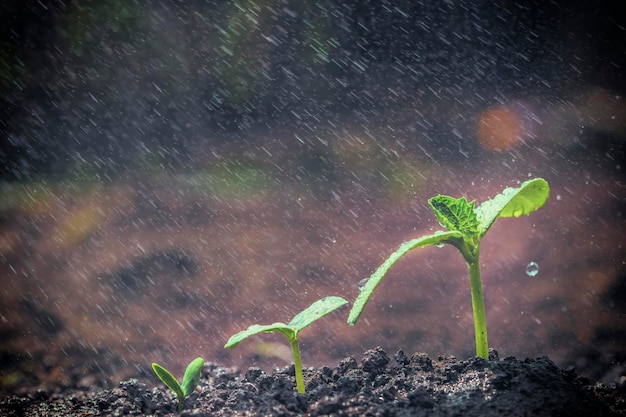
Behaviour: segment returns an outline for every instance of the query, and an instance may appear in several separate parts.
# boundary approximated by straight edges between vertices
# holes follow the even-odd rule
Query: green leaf
[[[194,391],[197,386],[199,382],[201,377],[201,373],[204,365],[204,358],[198,357],[191,362],[187,367],[184,374],[181,388],[185,397],[190,395]]]
[[[225,346],[225,348],[232,348],[238,345],[239,343],[247,338],[262,332],[279,332],[285,335],[290,342],[296,338],[296,333],[292,327],[283,323],[278,322],[270,325],[252,325],[247,329],[236,334],[230,337]]]
[[[153,370],[160,380],[176,394],[179,399],[184,397],[184,393],[179,383],[176,379],[170,372],[160,365],[156,363],[152,363]]]
[[[403,256],[410,251],[416,248],[448,243],[457,246],[462,242],[463,234],[458,231],[438,231],[433,234],[405,242],[400,245],[397,250],[390,255],[378,268],[370,277],[361,290],[349,314],[348,324],[352,326],[357,322],[367,302],[378,285],[392,266]]]
[[[348,301],[340,297],[334,296],[330,296],[321,299],[315,302],[310,306],[296,315],[288,324],[298,332],[305,328],[320,318],[347,304]]]
[[[481,239],[493,224],[498,217],[519,217],[527,215],[542,207],[548,199],[550,190],[547,182],[542,177],[523,182],[519,188],[506,188],[503,192],[492,199],[484,202],[476,210],[477,217],[480,223],[479,231]]]
[[[478,233],[478,229],[479,223],[474,210],[475,201],[468,202],[464,197],[457,199],[443,195],[439,195],[429,199],[428,203],[442,226],[451,231],[459,231],[466,235]]]
[[[315,302],[310,306],[296,315],[289,324],[277,322],[270,325],[251,325],[249,328],[234,335],[227,341],[225,348],[230,348],[234,347],[247,338],[262,332],[279,332],[285,335],[290,342],[294,341],[297,337],[297,333],[318,319],[326,315],[349,302],[340,297],[330,296],[332,297],[326,297]]]

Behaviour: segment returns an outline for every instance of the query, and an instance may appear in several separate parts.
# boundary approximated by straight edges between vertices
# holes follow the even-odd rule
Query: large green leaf
[[[176,379],[170,372],[160,365],[156,363],[152,363],[153,370],[160,380],[176,394],[179,399],[184,397],[184,393],[179,383]]]
[[[375,289],[391,267],[403,256],[408,252],[416,248],[447,243],[458,246],[463,238],[463,234],[458,231],[438,231],[433,234],[405,242],[400,245],[397,250],[390,255],[378,268],[370,277],[361,290],[349,314],[348,324],[352,326],[357,322],[365,306]]]
[[[182,385],[181,387],[185,397],[190,395],[194,391],[198,384],[200,380],[202,371],[204,364],[204,358],[198,357],[191,362],[187,367],[183,377]]]
[[[333,296],[327,296],[315,302],[310,306],[296,315],[290,322],[289,325],[297,332],[298,332],[305,328],[320,318],[345,305],[349,302],[341,297]]]
[[[550,190],[547,182],[542,177],[523,182],[519,188],[506,188],[503,192],[492,199],[481,204],[476,210],[477,217],[480,223],[479,227],[480,237],[482,238],[498,217],[519,217],[527,215],[542,207],[548,199]]]

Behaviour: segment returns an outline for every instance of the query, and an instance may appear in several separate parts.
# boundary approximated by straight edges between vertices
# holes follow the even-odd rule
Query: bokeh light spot
[[[477,134],[479,143],[483,148],[491,151],[502,152],[509,150],[519,143],[521,139],[520,137],[522,129],[521,122],[517,114],[511,110],[501,106],[489,109],[482,113],[478,119],[477,128]]]

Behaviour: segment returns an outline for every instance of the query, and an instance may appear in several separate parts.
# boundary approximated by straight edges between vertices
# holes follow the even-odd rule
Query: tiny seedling
[[[184,374],[182,383],[181,385],[170,372],[160,365],[156,363],[152,363],[153,370],[160,380],[176,394],[178,399],[178,413],[183,410],[185,398],[189,396],[196,388],[200,380],[204,362],[203,358],[198,357],[189,363]]]
[[[321,299],[315,302],[310,306],[296,315],[288,324],[278,322],[270,325],[251,325],[248,329],[235,334],[226,343],[225,348],[232,348],[238,345],[242,341],[247,338],[262,332],[268,333],[273,332],[282,333],[288,340],[291,346],[293,356],[297,391],[301,394],[305,393],[305,389],[302,368],[298,336],[300,331],[319,319],[348,303],[344,298],[334,296],[330,296]]]
[[[373,292],[388,271],[400,258],[413,249],[434,245],[451,244],[459,250],[468,265],[474,321],[476,348],[476,355],[488,359],[488,343],[479,258],[481,240],[498,217],[518,217],[530,214],[544,205],[549,195],[549,185],[544,179],[538,178],[523,182],[519,188],[507,188],[499,195],[475,208],[475,201],[468,202],[465,197],[457,199],[447,196],[439,195],[428,200],[428,204],[435,214],[439,222],[448,231],[438,231],[433,234],[405,242],[383,262],[362,287],[349,314],[348,324],[352,326],[356,323]]]

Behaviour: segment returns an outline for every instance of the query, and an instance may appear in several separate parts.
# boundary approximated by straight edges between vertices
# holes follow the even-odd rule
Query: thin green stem
[[[483,358],[488,359],[488,342],[487,335],[485,311],[482,288],[479,257],[478,255],[479,251],[476,250],[472,260],[467,259],[470,278],[471,293],[474,321],[476,349],[476,355]]]
[[[177,410],[180,414],[181,413],[184,407],[184,403],[185,399],[184,395],[182,396],[177,394],[178,400],[178,405]]]
[[[295,375],[297,391],[298,393],[303,394],[305,393],[305,388],[304,383],[302,366],[299,347],[298,336],[296,335],[294,339],[290,341],[294,362]]]

